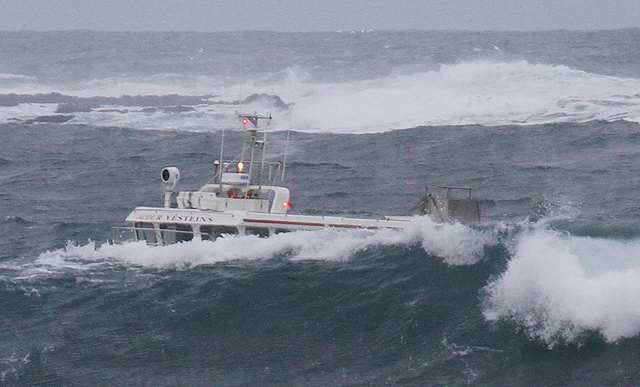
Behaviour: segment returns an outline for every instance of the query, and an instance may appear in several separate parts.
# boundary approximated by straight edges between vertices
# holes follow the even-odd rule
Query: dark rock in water
[[[255,93],[245,98],[242,102],[245,103],[252,103],[257,102],[281,109],[288,109],[291,104],[286,104],[279,96],[262,93]]]
[[[39,116],[33,119],[26,120],[23,122],[29,124],[36,123],[63,123],[68,121],[74,118],[76,116],[74,115],[52,115],[48,116]]]
[[[91,112],[92,110],[91,106],[86,105],[77,103],[60,103],[55,111],[55,113],[64,113],[87,112]]]
[[[0,95],[0,106],[6,107],[10,107],[17,106],[20,104],[20,98],[17,94],[13,93],[12,94],[8,94]]]

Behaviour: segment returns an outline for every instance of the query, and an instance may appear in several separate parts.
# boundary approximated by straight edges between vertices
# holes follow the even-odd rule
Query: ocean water
[[[640,384],[640,182],[640,30],[510,33],[361,31],[322,33],[235,32],[231,33],[0,32],[0,325],[0,386],[178,386],[381,386],[548,386],[632,386]],[[292,189],[292,212],[307,214],[337,214],[362,217],[413,214],[427,184],[470,186],[481,203],[482,223],[438,225],[417,216],[404,231],[304,231],[263,238],[244,236],[158,247],[136,242],[112,244],[112,231],[136,205],[162,205],[161,170],[168,165],[181,168],[180,189],[195,190],[211,178],[223,134],[228,153],[242,144],[236,112],[269,113],[267,157],[279,161],[287,150],[286,184]]]

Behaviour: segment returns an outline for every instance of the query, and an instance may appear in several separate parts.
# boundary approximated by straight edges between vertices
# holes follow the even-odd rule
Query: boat
[[[224,161],[224,133],[221,145],[220,159],[213,162],[216,169],[213,178],[196,191],[175,191],[181,175],[177,167],[164,167],[161,172],[161,179],[164,192],[164,205],[160,207],[137,207],[124,219],[131,226],[118,229],[132,231],[134,240],[143,240],[152,245],[164,245],[195,240],[212,240],[225,235],[255,235],[259,237],[268,237],[285,232],[331,228],[338,229],[362,229],[369,230],[390,229],[401,230],[408,226],[413,216],[389,216],[379,219],[356,218],[336,216],[307,215],[290,213],[290,190],[283,184],[286,165],[286,152],[282,161],[265,161],[266,131],[259,132],[259,122],[272,117],[255,114],[237,114],[247,138],[239,155],[232,160]],[[420,214],[430,216],[435,222],[468,221],[479,221],[479,203],[471,198],[471,189],[451,187],[430,187],[420,203]],[[446,197],[435,197],[432,192],[434,188],[447,190]],[[452,193],[458,190],[468,190],[468,197],[455,198]],[[115,239],[123,240],[122,236]]]

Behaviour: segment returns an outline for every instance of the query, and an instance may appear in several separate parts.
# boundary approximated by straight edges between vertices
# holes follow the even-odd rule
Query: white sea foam
[[[505,272],[487,286],[487,298],[484,313],[487,320],[514,319],[531,337],[543,340],[551,346],[563,341],[573,342],[579,340],[588,332],[599,332],[609,342],[638,335],[640,331],[640,246],[640,240],[621,241],[584,237],[574,237],[549,230],[537,230],[525,233],[516,245],[514,255]]]
[[[162,269],[175,268],[182,269],[231,261],[246,261],[274,259],[336,261],[346,261],[352,258],[356,252],[372,247],[394,245],[411,245],[420,244],[429,255],[438,257],[450,265],[468,265],[476,263],[480,259],[484,245],[495,243],[491,233],[477,230],[461,224],[436,224],[426,217],[416,217],[408,228],[402,231],[388,230],[373,231],[367,230],[346,230],[326,229],[315,231],[302,231],[280,234],[267,238],[260,238],[256,236],[227,236],[211,241],[194,241],[164,246],[150,246],[142,242],[129,242],[121,244],[103,244],[99,246],[92,242],[81,246],[70,242],[65,248],[41,253],[23,275],[38,275],[51,272],[92,270],[101,266],[122,265]]]
[[[309,130],[345,132],[380,131],[424,125],[448,125],[471,124],[492,125],[515,124],[537,124],[559,122],[580,122],[599,119],[625,119],[636,121],[640,118],[640,98],[637,94],[640,80],[597,75],[571,69],[563,66],[535,65],[522,61],[510,63],[478,62],[444,65],[437,71],[343,84],[306,85],[313,92],[297,99],[293,127]]]
[[[12,121],[16,119],[27,119],[39,116],[51,115],[54,110],[56,109],[57,105],[43,103],[41,104],[21,104],[16,106],[6,107],[0,107],[0,122]]]
[[[57,92],[78,97],[136,95],[216,95],[214,108],[196,105],[196,112],[159,114],[151,118],[137,114],[118,114],[95,111],[78,115],[74,121],[87,124],[116,125],[144,129],[182,128],[188,130],[228,127],[229,119],[237,109],[256,110],[271,109],[274,116],[272,127],[277,130],[290,129],[311,132],[367,133],[422,126],[474,124],[487,125],[522,125],[599,120],[626,120],[640,122],[640,79],[618,77],[593,74],[563,66],[532,64],[525,61],[507,62],[475,61],[441,66],[436,70],[405,75],[390,75],[384,78],[333,83],[316,83],[298,67],[289,68],[281,81],[268,84],[261,80],[243,80],[239,82],[212,76],[197,75],[159,74],[144,78],[118,77],[99,79],[66,85],[40,85],[31,78],[9,77],[6,83],[0,77],[0,94],[7,93],[29,94]],[[290,113],[271,106],[238,106],[235,102],[255,93],[276,94],[286,103],[295,103]]]

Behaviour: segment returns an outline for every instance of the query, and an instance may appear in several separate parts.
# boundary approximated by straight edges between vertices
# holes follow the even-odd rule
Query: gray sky
[[[121,31],[125,30],[138,31],[148,30],[159,31],[227,31],[248,29],[282,31],[309,31],[418,29],[425,30],[509,30],[612,29],[640,27],[640,0],[103,0],[1,0],[0,30],[54,30],[87,29]]]

